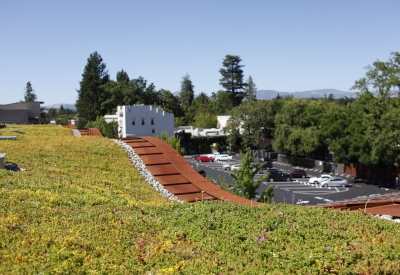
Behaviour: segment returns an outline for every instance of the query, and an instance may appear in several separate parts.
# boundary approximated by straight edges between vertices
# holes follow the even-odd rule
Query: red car
[[[214,160],[215,159],[204,156],[201,156],[195,159],[197,160],[195,161],[200,162],[214,162]]]
[[[296,169],[292,170],[289,174],[290,174],[292,178],[306,178],[307,176],[306,172],[304,170],[300,169]]]

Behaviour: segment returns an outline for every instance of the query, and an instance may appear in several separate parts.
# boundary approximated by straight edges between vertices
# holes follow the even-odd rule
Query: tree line
[[[356,81],[352,89],[357,91],[357,97],[335,99],[332,94],[322,98],[302,99],[278,96],[271,100],[256,100],[257,87],[250,75],[245,82],[241,57],[227,54],[222,63],[220,85],[224,88],[208,96],[204,91],[195,96],[194,85],[188,74],[182,76],[180,95],[174,95],[171,91],[163,89],[157,90],[153,83],[148,84],[142,76],[132,80],[124,70],[117,73],[116,80],[111,80],[101,56],[96,52],[89,57],[84,70],[76,104],[79,115],[79,123],[83,126],[107,114],[114,114],[118,105],[146,104],[161,107],[175,115],[175,125],[189,125],[202,128],[217,127],[217,115],[230,115],[226,129],[230,133],[227,139],[228,146],[244,151],[248,148],[272,150],[293,156],[320,159],[333,159],[337,162],[353,162],[392,168],[397,167],[400,155],[400,120],[399,116],[400,64],[400,53],[392,52],[387,62],[377,61],[367,67],[366,76]]]
[[[93,52],[88,59],[80,83],[76,105],[79,116],[78,126],[82,127],[102,116],[115,113],[117,106],[140,104],[151,105],[162,108],[166,111],[173,113],[175,117],[175,125],[190,125],[207,128],[216,127],[217,123],[216,115],[228,114],[230,110],[239,105],[245,100],[255,100],[255,86],[251,77],[244,81],[242,60],[239,56],[231,55],[226,55],[223,63],[223,67],[220,71],[221,76],[220,85],[225,88],[208,96],[204,91],[195,96],[194,85],[188,73],[182,77],[180,93],[176,95],[170,91],[165,89],[157,90],[153,82],[149,84],[142,76],[131,79],[126,71],[122,70],[116,74],[116,80],[112,80],[99,53]]]

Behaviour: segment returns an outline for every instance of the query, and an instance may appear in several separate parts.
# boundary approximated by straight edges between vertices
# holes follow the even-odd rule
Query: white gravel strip
[[[148,184],[152,187],[161,195],[171,200],[173,200],[179,202],[184,202],[177,197],[173,194],[168,191],[163,185],[159,183],[156,179],[150,172],[147,168],[146,166],[141,159],[131,147],[123,141],[119,140],[113,139],[119,146],[123,148],[123,149],[128,155],[131,160],[131,161],[135,167]]]
[[[76,129],[72,129],[73,135],[77,137],[81,137],[81,136],[80,132]]]

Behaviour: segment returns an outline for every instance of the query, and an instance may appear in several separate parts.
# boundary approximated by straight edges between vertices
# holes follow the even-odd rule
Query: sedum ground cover
[[[200,201],[192,204],[169,202],[148,186],[133,167],[124,151],[112,141],[105,138],[91,137],[73,137],[71,130],[52,126],[21,126],[17,141],[0,141],[0,152],[7,153],[7,161],[17,164],[27,170],[16,173],[0,169],[0,274],[400,274],[400,228],[398,224],[365,215],[361,212],[344,212],[283,204],[274,204],[259,206],[241,206],[223,202]]]

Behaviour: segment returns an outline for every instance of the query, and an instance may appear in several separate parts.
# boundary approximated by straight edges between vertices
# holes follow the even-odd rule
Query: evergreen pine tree
[[[246,98],[247,102],[253,101],[256,100],[256,93],[257,89],[255,84],[251,76],[250,75],[247,81],[246,94]]]
[[[190,107],[194,99],[194,85],[193,85],[189,75],[187,73],[186,75],[182,77],[181,85],[181,89],[180,96],[181,102],[183,107],[186,108]]]
[[[102,107],[102,103],[106,100],[103,85],[109,81],[109,75],[106,69],[106,65],[98,52],[93,52],[87,60],[87,64],[82,75],[82,79],[80,83],[80,88],[78,91],[78,98],[76,102],[76,105],[78,113],[78,127],[84,127],[85,124],[90,121],[95,121],[97,116],[103,116],[106,114],[106,110]]]
[[[231,104],[232,109],[240,104],[245,95],[243,90],[247,85],[243,80],[243,72],[242,67],[245,67],[239,63],[243,60],[238,56],[232,55],[226,55],[225,60],[224,58],[223,64],[224,68],[220,69],[220,72],[222,76],[220,80],[220,85],[224,87],[226,91],[230,93],[231,100]]]
[[[28,81],[25,88],[24,101],[27,102],[34,102],[37,98],[36,94],[35,94],[31,84],[30,81]]]

